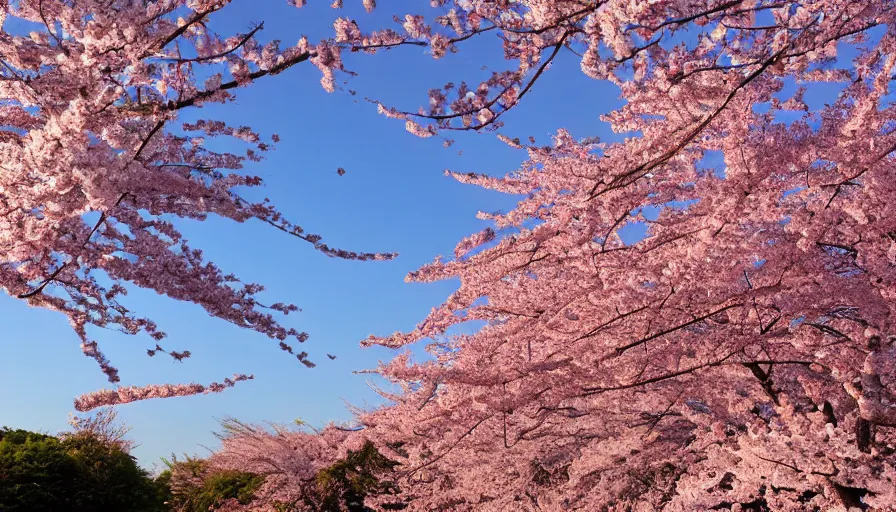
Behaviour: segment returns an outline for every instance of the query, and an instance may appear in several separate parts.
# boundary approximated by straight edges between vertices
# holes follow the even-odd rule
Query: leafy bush
[[[167,487],[168,495],[165,500],[174,512],[207,512],[210,508],[233,498],[243,504],[247,504],[254,498],[254,494],[265,480],[263,476],[237,471],[209,471],[206,466],[206,462],[200,459],[188,458],[182,461],[174,460],[168,463],[169,469],[160,474],[156,481],[158,485]]]
[[[366,512],[371,510],[363,505],[365,497],[370,494],[391,494],[397,490],[391,482],[385,482],[380,479],[381,475],[392,470],[398,464],[383,456],[369,440],[357,451],[349,450],[346,457],[318,473],[317,482],[324,510],[331,511]]]
[[[136,460],[117,444],[106,442],[84,431],[61,439],[49,435],[4,427],[0,432],[0,510],[7,512],[57,511],[75,512],[123,511],[136,512],[155,512],[164,510],[156,485],[146,472],[137,465]]]

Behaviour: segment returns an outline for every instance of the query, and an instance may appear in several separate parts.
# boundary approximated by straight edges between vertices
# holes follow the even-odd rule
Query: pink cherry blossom
[[[280,137],[209,118],[186,124],[179,122],[181,112],[207,104],[230,102],[242,87],[308,61],[321,67],[328,87],[339,64],[339,47],[324,43],[314,47],[303,38],[292,47],[257,40],[263,24],[252,26],[243,34],[217,35],[205,23],[231,2],[214,0],[168,0],[153,2],[125,2],[24,0],[0,3],[0,21],[14,19],[40,27],[26,37],[9,31],[10,23],[3,24],[0,44],[0,286],[13,297],[65,314],[79,337],[84,354],[96,360],[111,383],[121,382],[120,374],[88,334],[89,327],[110,327],[131,334],[146,333],[156,342],[166,337],[154,322],[131,311],[124,302],[125,282],[201,306],[211,315],[283,342],[290,337],[302,343],[308,335],[283,325],[272,313],[295,311],[294,305],[266,307],[257,297],[264,287],[243,282],[204,259],[201,251],[189,245],[167,216],[202,220],[213,214],[239,222],[260,221],[306,242],[329,256],[358,260],[388,260],[393,254],[353,252],[335,248],[288,220],[268,202],[254,203],[239,196],[238,187],[259,187],[262,179],[239,172],[247,160],[255,161],[271,150]],[[103,391],[77,399],[79,409],[146,398],[222,390],[225,385],[180,385]],[[233,138],[232,152],[213,152],[203,142],[210,137]],[[164,350],[158,345],[147,353],[165,352],[178,361],[190,356],[189,350]],[[307,366],[314,365],[303,351],[299,361]],[[201,71],[212,77],[199,82]]]
[[[485,129],[521,101],[560,51],[575,50],[587,75],[616,82],[626,104],[603,117],[616,132],[638,134],[612,144],[577,138],[560,129],[552,147],[523,146],[529,161],[505,177],[450,172],[459,181],[523,197],[512,211],[480,215],[495,225],[458,243],[454,259],[438,259],[408,276],[414,282],[456,279],[461,286],[413,330],[363,341],[395,348],[426,342],[432,359],[418,362],[405,353],[376,370],[405,391],[385,395],[393,404],[358,416],[382,449],[400,462],[400,484],[413,510],[846,510],[851,507],[889,510],[896,502],[894,448],[896,441],[896,330],[896,213],[893,206],[896,142],[896,118],[891,91],[896,43],[892,2],[615,1],[596,3],[530,0],[509,6],[474,0],[447,3],[471,35],[495,26],[508,59],[518,59],[517,74],[500,75],[476,87],[450,85],[429,98],[438,111],[383,110],[413,126],[429,122],[439,129]],[[811,107],[806,100],[819,80],[841,82],[845,89],[833,103]],[[471,320],[485,325],[467,334],[452,334],[453,328]],[[627,239],[624,230],[635,223],[646,227],[645,238]],[[856,51],[851,61],[837,57],[841,45]],[[690,47],[669,41],[687,29]],[[781,123],[779,112],[797,119]],[[785,94],[787,81],[799,85]]]

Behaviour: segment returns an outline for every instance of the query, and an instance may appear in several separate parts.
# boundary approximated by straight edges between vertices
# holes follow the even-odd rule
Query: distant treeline
[[[247,472],[214,470],[202,458],[165,459],[166,469],[156,476],[141,468],[129,451],[130,445],[118,438],[88,429],[54,436],[47,434],[3,427],[0,431],[0,509],[4,512],[26,512],[49,511],[84,512],[122,511],[135,512],[206,512],[235,501],[244,504],[252,502],[265,477]],[[283,503],[280,512],[311,508],[323,511],[365,512],[364,497],[372,490],[382,488],[383,484],[376,475],[389,470],[391,465],[370,443],[359,450],[349,452],[345,458],[318,473],[313,494],[304,496],[301,503]]]

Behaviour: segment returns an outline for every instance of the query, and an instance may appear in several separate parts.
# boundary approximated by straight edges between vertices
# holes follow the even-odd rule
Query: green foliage
[[[227,471],[214,474],[206,481],[204,487],[208,495],[219,500],[235,498],[242,504],[246,504],[250,502],[254,496],[255,491],[260,487],[264,480],[263,476],[235,471]]]
[[[87,433],[80,433],[61,440],[52,436],[28,431],[3,428],[0,432],[0,510],[8,512],[56,511],[77,512],[94,512],[119,510],[133,512],[154,512],[164,510],[155,485],[146,472],[137,465],[135,459],[114,443],[107,443]]]
[[[69,510],[69,492],[78,485],[78,468],[76,463],[65,451],[58,439],[51,436],[20,430],[11,430],[4,428],[0,433],[0,509],[9,512],[29,512],[33,510]]]
[[[171,488],[171,482],[172,474],[170,470],[164,470],[153,481],[156,494],[156,503],[166,504],[163,510],[170,510],[168,504],[173,503],[174,499]]]
[[[107,444],[90,435],[80,434],[61,441],[63,446],[79,467],[79,487],[74,493],[75,503],[84,503],[84,510],[152,510],[156,508],[153,504],[156,496],[156,490],[147,472],[137,465],[136,459],[116,446]]]
[[[207,471],[206,462],[200,459],[188,458],[182,461],[175,460],[169,464],[169,470],[162,473],[156,480],[161,484],[167,484],[169,488],[168,502],[172,509],[178,512],[204,512],[228,499],[236,499],[242,504],[249,503],[264,480],[263,476],[237,471]],[[174,484],[170,483],[175,472],[178,476]]]
[[[348,451],[347,456],[326,469],[320,471],[317,476],[317,483],[321,498],[321,510],[328,511],[366,512],[372,510],[363,505],[365,497],[371,494],[392,494],[398,490],[393,483],[381,480],[382,475],[392,470],[398,464],[383,456],[369,440],[357,451]]]

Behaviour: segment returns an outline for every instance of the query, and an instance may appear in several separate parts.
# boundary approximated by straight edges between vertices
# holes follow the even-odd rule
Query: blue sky
[[[335,246],[352,250],[400,252],[393,262],[352,262],[327,258],[302,242],[257,222],[239,224],[212,218],[205,222],[182,221],[178,223],[193,246],[203,249],[208,258],[247,281],[267,285],[263,297],[269,302],[294,302],[304,311],[285,320],[312,336],[302,347],[319,366],[308,370],[266,338],[210,317],[200,308],[143,291],[132,292],[124,302],[132,309],[157,321],[169,336],[162,345],[172,350],[190,350],[194,356],[180,364],[165,356],[147,357],[144,350],[155,344],[148,338],[95,329],[92,334],[122,375],[122,385],[217,381],[236,372],[254,373],[257,377],[221,394],[133,403],[118,408],[120,417],[133,427],[130,437],[140,444],[134,453],[147,468],[172,453],[208,454],[204,447],[214,448],[218,420],[228,415],[250,422],[290,422],[298,417],[315,425],[351,418],[345,403],[363,406],[380,402],[368,385],[369,376],[352,374],[391,357],[387,349],[360,349],[358,342],[369,335],[410,329],[455,288],[456,283],[406,284],[403,276],[440,254],[450,254],[457,240],[485,226],[474,217],[478,210],[508,209],[513,198],[456,183],[442,174],[444,169],[502,174],[519,166],[526,153],[508,148],[492,134],[445,134],[458,142],[450,148],[442,148],[442,138],[420,139],[405,132],[402,123],[377,115],[375,106],[360,99],[367,96],[411,111],[426,103],[426,90],[449,81],[475,83],[485,76],[482,65],[504,65],[497,42],[490,36],[484,43],[473,41],[461,53],[436,61],[416,46],[376,55],[345,55],[348,68],[359,73],[339,92],[329,95],[320,88],[318,69],[306,63],[240,91],[237,103],[190,112],[186,118],[209,117],[252,126],[264,134],[278,133],[283,140],[267,159],[246,169],[265,178],[266,186],[249,194],[252,198],[270,197],[291,219]],[[61,314],[35,309],[5,295],[0,298],[0,343],[4,348],[0,369],[0,425],[53,432],[65,429],[75,395],[110,386],[94,362],[81,354],[78,340]],[[621,104],[616,87],[584,77],[574,54],[563,55],[517,110],[506,115],[508,137],[533,136],[542,144],[561,126],[578,136],[614,137],[598,117]],[[245,32],[252,22],[266,22],[261,40],[281,39],[286,45],[305,33],[313,42],[331,34],[331,22],[340,15],[355,16],[364,27],[388,25],[392,14],[431,9],[418,2],[391,2],[370,15],[354,0],[342,11],[332,10],[322,1],[297,10],[282,0],[265,1],[238,0],[213,19],[213,27],[223,33]],[[328,352],[339,356],[334,362],[325,357]],[[347,171],[341,178],[335,171],[339,166]]]

